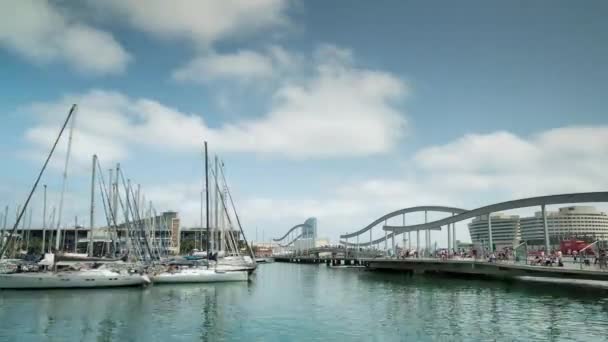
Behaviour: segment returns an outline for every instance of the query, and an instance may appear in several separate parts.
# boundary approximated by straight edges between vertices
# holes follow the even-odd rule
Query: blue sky
[[[120,161],[131,178],[140,183],[159,209],[179,210],[185,225],[197,224],[202,166],[200,141],[208,139],[212,150],[222,156],[248,232],[265,229],[265,237],[276,235],[310,216],[318,216],[321,234],[335,239],[340,232],[356,230],[386,212],[411,205],[440,204],[469,208],[516,197],[575,191],[596,191],[608,188],[608,115],[606,111],[608,75],[608,4],[603,1],[456,1],[359,1],[341,2],[289,0],[146,2],[112,0],[103,2],[85,1],[78,5],[57,1],[4,1],[0,6],[0,109],[2,125],[0,205],[22,202],[54,134],[72,101],[79,104],[67,216],[86,216],[88,160],[96,152],[107,167]],[[59,160],[45,179],[55,197],[59,189]],[[459,228],[459,237],[467,239],[465,225]],[[40,197],[35,198],[33,211],[40,210]]]

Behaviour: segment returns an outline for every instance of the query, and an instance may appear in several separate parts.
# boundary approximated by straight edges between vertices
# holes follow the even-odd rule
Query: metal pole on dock
[[[387,245],[387,232],[385,229],[384,246],[384,250],[386,253],[388,248]],[[385,226],[387,225],[387,221],[385,219]]]
[[[424,233],[424,242],[426,246],[426,250],[425,254],[429,254],[428,253],[431,248],[431,243],[429,238],[431,234],[430,235],[430,230],[426,229]],[[424,213],[424,222],[425,224],[429,222],[428,217],[428,211],[425,210]]]
[[[453,241],[452,242],[452,246],[455,252],[456,248],[457,250],[457,245],[456,240],[457,242],[456,236],[455,223],[452,223],[452,237]],[[452,213],[452,216],[456,215],[454,214],[456,213]]]
[[[396,256],[395,241],[395,233],[393,230],[392,234],[392,238],[391,236],[392,242],[392,250],[393,256]]]
[[[491,213],[488,213],[488,231],[489,249],[490,253],[493,252],[493,243],[492,230],[491,217]]]
[[[451,247],[451,239],[452,241],[451,232],[451,225],[449,224],[446,226],[447,230],[447,242],[448,256],[450,253],[452,248]]]
[[[541,210],[543,219],[543,223],[545,248],[545,254],[548,255],[549,251],[550,244],[548,228],[546,212],[546,208],[545,204],[541,204]]]

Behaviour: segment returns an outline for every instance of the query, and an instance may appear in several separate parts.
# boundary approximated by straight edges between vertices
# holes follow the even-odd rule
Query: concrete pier
[[[567,268],[555,266],[535,266],[520,264],[500,262],[492,263],[485,261],[461,260],[417,259],[365,259],[360,261],[365,263],[370,270],[380,270],[411,273],[416,274],[436,274],[459,275],[477,276],[503,279],[514,278],[525,276],[542,277],[549,277],[567,279],[608,280],[608,271],[603,271],[592,269],[583,269]]]
[[[579,279],[608,281],[608,271],[589,268],[580,269],[571,267],[545,266],[535,266],[505,262],[499,262],[491,263],[486,261],[466,259],[460,260],[455,259],[443,260],[432,258],[403,259],[381,258],[369,258],[341,257],[321,258],[314,256],[301,256],[297,257],[289,256],[276,256],[275,262],[287,262],[305,264],[315,264],[324,263],[329,266],[355,266],[362,265],[371,271],[385,271],[400,272],[412,274],[436,274],[474,276],[489,278],[505,279],[523,277],[546,277],[566,279]]]

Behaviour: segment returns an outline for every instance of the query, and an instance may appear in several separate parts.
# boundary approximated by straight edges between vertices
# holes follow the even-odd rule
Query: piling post
[[[550,246],[550,242],[548,228],[546,212],[546,206],[547,205],[543,204],[541,206],[541,210],[543,219],[543,223],[545,248],[545,254],[548,255]]]
[[[488,232],[489,248],[489,252],[492,253],[493,251],[493,240],[492,231],[491,214],[493,213],[488,213]]]

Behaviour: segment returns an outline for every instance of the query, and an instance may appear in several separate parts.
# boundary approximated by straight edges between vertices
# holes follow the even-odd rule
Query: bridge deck
[[[549,277],[555,277],[577,279],[604,280],[608,280],[608,271],[593,267],[578,268],[573,266],[566,267],[550,266],[535,266],[522,264],[518,264],[511,262],[499,262],[491,263],[486,261],[460,260],[420,259],[391,259],[384,258],[380,259],[363,259],[360,261],[367,265],[369,269],[376,270],[384,270],[403,271],[417,273],[438,273],[472,275],[487,276],[501,278],[514,278],[524,276]]]
[[[510,262],[499,262],[491,263],[483,260],[457,259],[442,260],[435,258],[417,258],[404,259],[357,257],[353,255],[347,256],[335,256],[324,258],[316,256],[275,256],[276,262],[320,263],[352,265],[362,264],[371,270],[383,270],[418,274],[431,273],[438,273],[456,275],[465,275],[498,278],[539,277],[548,277],[568,279],[579,279],[608,281],[608,270],[603,270],[593,266],[585,266],[581,269],[580,264],[567,264],[563,267],[553,266],[535,266]]]

